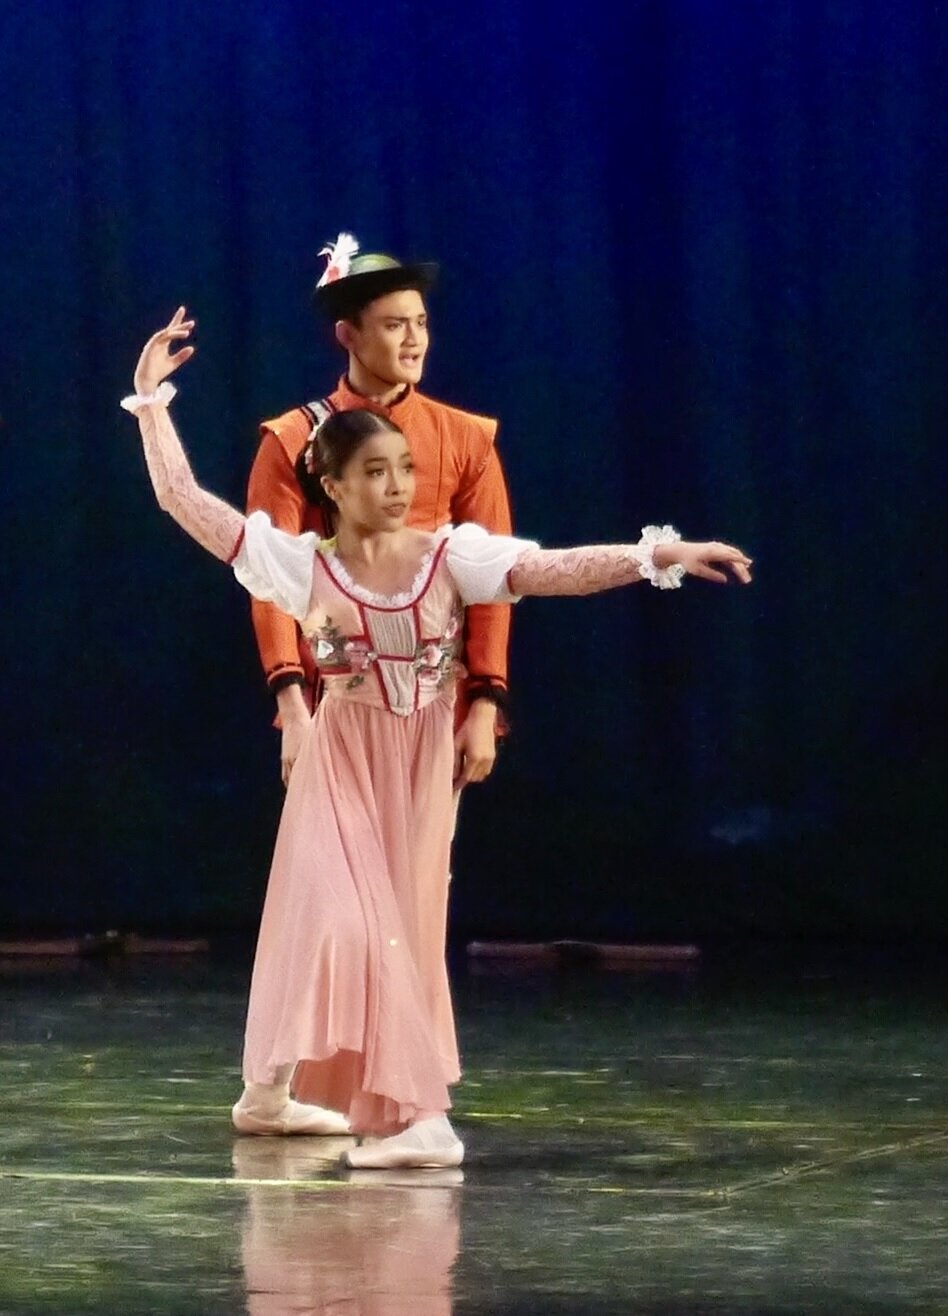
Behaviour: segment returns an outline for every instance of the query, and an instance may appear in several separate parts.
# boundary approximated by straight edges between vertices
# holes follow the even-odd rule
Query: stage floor
[[[230,1130],[246,979],[246,959],[42,963],[7,961],[0,966],[0,1314],[225,1313],[369,1313],[373,1316],[460,1316],[481,1313],[683,1316],[687,1313],[912,1313],[948,1311],[948,1034],[945,1003],[948,975],[885,959],[842,962],[828,954],[805,963],[706,955],[697,967],[665,973],[457,972],[457,997],[466,1071],[454,1112],[469,1152],[463,1172],[344,1172],[335,1165],[344,1140],[236,1138]]]

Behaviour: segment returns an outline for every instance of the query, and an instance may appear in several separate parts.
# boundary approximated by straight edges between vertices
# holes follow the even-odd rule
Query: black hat
[[[327,244],[319,254],[328,256],[327,267],[314,290],[313,298],[317,308],[333,321],[350,317],[378,298],[392,292],[410,289],[425,293],[431,288],[437,278],[438,266],[429,262],[402,263],[390,256],[381,253],[358,255],[358,241],[350,234],[341,232],[335,244]]]

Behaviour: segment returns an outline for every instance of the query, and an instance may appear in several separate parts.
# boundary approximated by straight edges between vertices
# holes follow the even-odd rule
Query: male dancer
[[[359,255],[356,239],[345,233],[321,252],[329,261],[313,295],[318,310],[334,324],[336,340],[348,355],[347,371],[328,398],[296,408],[262,425],[262,441],[250,475],[247,511],[265,510],[275,526],[295,534],[311,529],[326,533],[319,510],[308,503],[296,475],[296,463],[316,423],[331,411],[367,406],[391,417],[408,436],[416,468],[417,489],[410,524],[431,531],[448,522],[474,521],[495,533],[511,533],[511,519],[505,479],[495,445],[497,422],[439,403],[418,391],[430,338],[425,297],[436,277],[437,266],[427,263],[403,264],[385,254]],[[458,787],[487,778],[495,763],[498,720],[506,706],[509,606],[480,604],[467,610],[464,660],[469,674],[460,691],[460,717],[455,743],[455,777]],[[312,711],[313,662],[295,622],[271,604],[253,601],[253,621],[268,685],[276,698],[282,731],[282,772],[286,783]]]
[[[294,409],[261,425],[262,439],[250,476],[247,511],[265,510],[276,527],[297,535],[311,529],[326,534],[320,510],[307,500],[297,475],[297,464],[315,425],[331,411],[368,407],[391,417],[409,438],[415,465],[416,489],[410,524],[432,531],[447,523],[475,522],[496,533],[511,533],[511,519],[505,478],[495,446],[497,421],[453,408],[418,392],[430,338],[425,297],[436,277],[435,264],[404,264],[384,254],[360,255],[354,237],[341,233],[336,243],[322,250],[329,262],[314,292],[315,307],[333,324],[336,340],[348,355],[347,370],[330,396]],[[484,780],[493,768],[506,700],[510,608],[506,605],[477,605],[467,609],[464,659],[468,674],[459,691],[459,722],[455,738],[455,782],[458,787]],[[253,621],[267,682],[276,699],[282,732],[282,779],[287,782],[312,713],[315,676],[314,661],[295,621],[271,604],[253,600]],[[307,1103],[307,1064],[302,1062],[293,1073],[294,1101],[289,1098],[289,1073],[280,1091],[246,1094],[234,1111],[234,1123],[241,1132],[264,1134],[340,1134],[348,1129],[343,1115]]]

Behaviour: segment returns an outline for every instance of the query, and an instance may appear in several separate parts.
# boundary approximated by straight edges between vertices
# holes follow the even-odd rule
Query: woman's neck
[[[351,525],[340,526],[336,539],[335,554],[357,584],[385,597],[393,597],[411,589],[416,579],[419,568],[430,545],[431,536],[404,526],[392,531],[367,532]]]
[[[413,536],[404,526],[392,531],[370,530],[350,523],[339,525],[336,535],[336,552],[343,560],[371,567],[377,563],[398,555]]]

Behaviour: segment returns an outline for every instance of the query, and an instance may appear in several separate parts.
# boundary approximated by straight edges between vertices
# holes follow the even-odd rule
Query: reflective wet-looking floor
[[[338,1169],[340,1140],[235,1138],[230,1130],[247,966],[206,957],[156,963],[128,959],[110,964],[7,962],[0,971],[0,1313],[216,1313],[441,1316],[481,1313],[647,1314],[948,1312],[948,1043],[943,976],[904,962],[777,964],[758,959],[741,970],[708,956],[693,970],[649,973],[457,973],[457,996],[466,1071],[454,1112],[469,1152],[463,1172],[348,1172]]]

